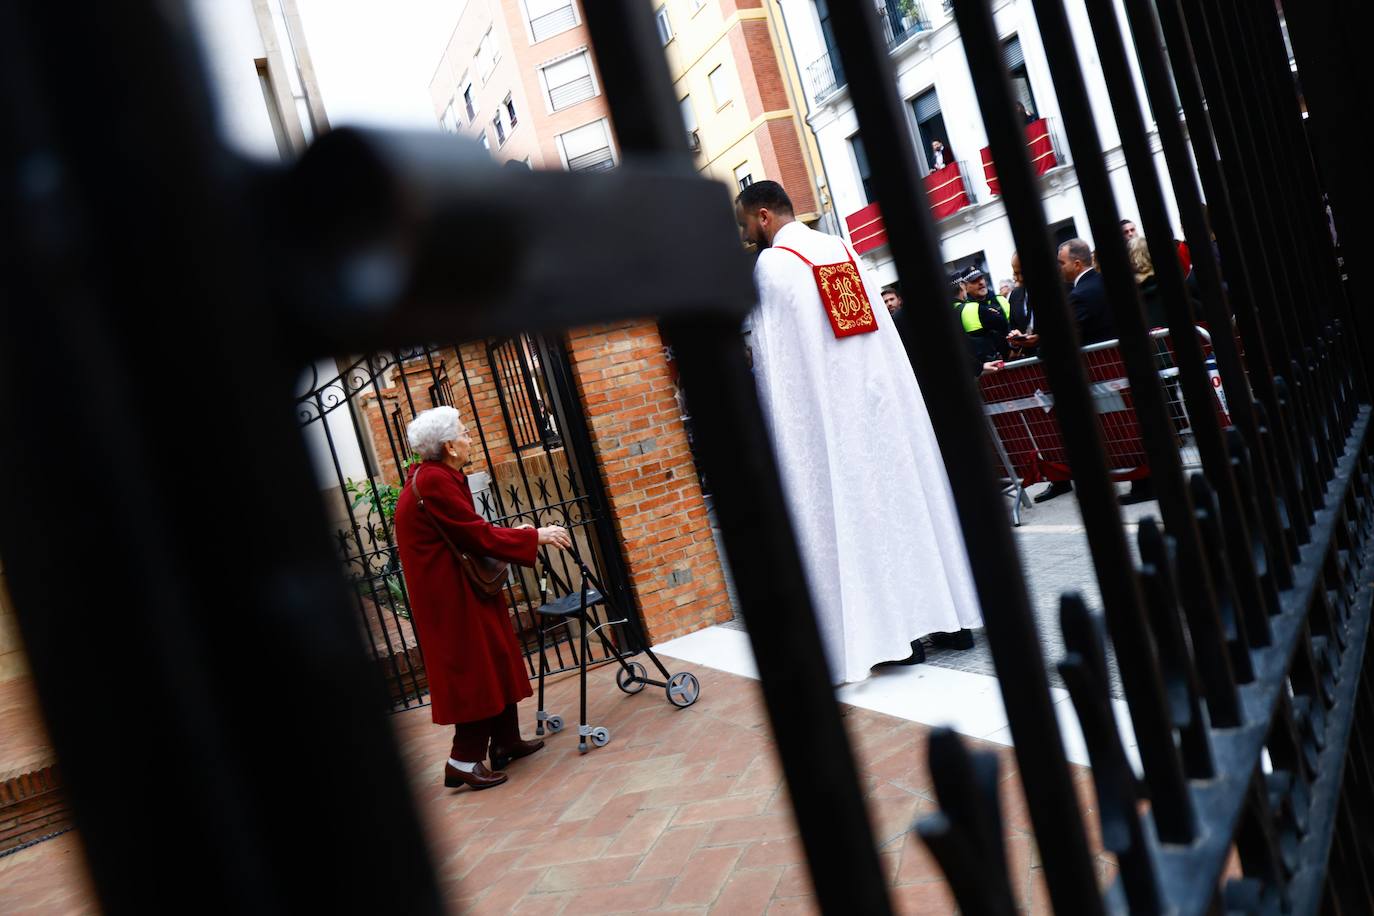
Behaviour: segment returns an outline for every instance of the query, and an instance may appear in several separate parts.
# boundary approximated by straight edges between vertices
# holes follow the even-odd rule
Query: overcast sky
[[[297,0],[325,107],[332,126],[363,124],[392,127],[437,128],[438,122],[429,99],[428,83],[467,0]]]

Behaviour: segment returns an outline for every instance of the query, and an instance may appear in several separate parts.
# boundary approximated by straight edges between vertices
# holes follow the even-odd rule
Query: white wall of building
[[[191,0],[190,7],[194,25],[202,46],[204,60],[216,107],[215,120],[219,133],[232,148],[249,156],[279,161],[281,157],[254,61],[265,58],[266,52],[250,0]]]
[[[938,223],[943,259],[949,263],[982,250],[995,280],[1010,276],[1009,260],[1015,248],[1004,206],[988,190],[981,163],[981,150],[988,145],[967,61],[952,17],[943,11],[938,0],[925,0],[924,6],[933,28],[913,35],[892,52],[898,88],[913,139],[917,133],[910,102],[933,86],[936,90],[952,148],[975,204]],[[807,85],[808,119],[816,134],[830,182],[830,191],[840,220],[868,204],[849,140],[859,129],[847,88],[841,89],[818,104]],[[1070,25],[1121,218],[1138,221],[1138,210],[1085,7],[1080,0],[1067,0]],[[1059,107],[1030,0],[1003,0],[993,6],[999,37],[1019,36],[1038,114],[1049,119],[1060,164],[1071,163]],[[1072,166],[1057,168],[1041,178],[1046,221],[1051,225],[1072,217],[1081,238],[1094,242]],[[802,71],[826,54],[814,0],[780,0]],[[884,284],[897,279],[890,252],[886,245],[863,256]],[[1130,58],[1142,111],[1145,96],[1137,62]],[[1167,180],[1167,170],[1151,124],[1158,172]],[[1177,209],[1166,184],[1166,203],[1179,238]],[[869,150],[890,138],[863,137]],[[1124,24],[1124,13],[1118,0],[1118,19]]]

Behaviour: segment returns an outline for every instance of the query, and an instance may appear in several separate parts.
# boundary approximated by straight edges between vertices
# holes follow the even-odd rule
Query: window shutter
[[[941,109],[936,91],[932,88],[923,93],[914,100],[913,106],[917,123],[923,123],[940,114]]]

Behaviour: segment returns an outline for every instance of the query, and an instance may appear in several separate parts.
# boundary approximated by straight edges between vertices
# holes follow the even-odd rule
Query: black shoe
[[[1046,489],[1042,491],[1033,498],[1033,502],[1039,504],[1047,501],[1067,493],[1072,492],[1072,484],[1068,481],[1053,481]]]
[[[1119,505],[1130,505],[1153,501],[1156,497],[1153,488],[1152,481],[1148,478],[1134,480],[1128,493],[1119,498]]]
[[[974,642],[971,631],[967,627],[954,632],[937,632],[928,634],[933,647],[938,648],[958,650],[967,650],[973,648]]]
[[[892,660],[880,662],[872,666],[873,669],[902,666],[912,666],[926,662],[925,650],[920,640],[915,640],[911,642],[912,654],[906,658],[901,660]]]

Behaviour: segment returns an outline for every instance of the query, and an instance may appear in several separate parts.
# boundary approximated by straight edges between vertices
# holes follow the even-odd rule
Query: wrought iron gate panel
[[[183,17],[165,0],[67,6],[26,0],[0,6],[0,167],[5,175],[6,270],[0,272],[0,420],[7,432],[0,470],[10,481],[88,481],[95,453],[119,486],[12,486],[0,543],[26,646],[102,903],[112,912],[146,910],[146,847],[158,842],[159,892],[250,913],[305,909],[438,913],[442,907],[391,729],[378,709],[376,673],[349,630],[361,624],[402,706],[424,690],[386,511],[406,463],[404,420],[446,399],[468,409],[492,483],[481,504],[496,518],[570,521],[610,582],[625,586],[565,359],[547,337],[513,337],[657,313],[674,345],[760,675],[760,684],[820,907],[828,912],[889,914],[892,909],[738,327],[755,300],[723,186],[696,174],[649,3],[631,0],[583,4],[624,160],[600,175],[512,173],[451,137],[332,131],[283,174],[229,161],[202,114],[211,108]],[[1101,59],[1133,184],[1155,197],[1154,161],[1143,154],[1128,54],[1135,54],[1153,113],[1174,117],[1176,84],[1188,130],[1159,133],[1212,323],[1238,322],[1249,372],[1229,334],[1213,335],[1238,425],[1206,430],[1205,473],[1184,478],[1159,450],[1159,399],[1135,402],[1158,469],[1164,520],[1138,526],[1140,565],[1131,563],[1084,388],[1074,334],[988,0],[953,0],[1005,204],[1043,331],[1042,347],[1103,588],[1103,617],[1064,595],[1062,671],[1092,759],[1102,838],[1120,876],[1100,889],[960,333],[954,320],[897,320],[946,456],[1053,906],[1058,913],[1374,913],[1374,693],[1366,652],[1374,594],[1374,463],[1366,344],[1319,212],[1327,192],[1359,242],[1344,249],[1356,278],[1369,264],[1365,158],[1326,146],[1313,159],[1272,0],[1125,0],[1130,45],[1111,1],[1083,0],[1092,33],[1070,36],[1063,0],[1030,0],[1061,101],[1082,100],[1078,60]],[[870,163],[898,273],[909,300],[946,301],[941,257],[881,25],[866,3],[832,3],[829,20],[862,132],[871,138]],[[939,731],[928,756],[940,810],[917,825],[967,914],[1013,913],[994,759]],[[1341,138],[1362,115],[1358,3],[1306,0],[1289,4],[1316,135]],[[197,461],[165,462],[165,417],[203,411],[203,390],[167,383],[168,366],[189,377],[207,363],[250,367],[199,432]],[[1109,223],[1091,105],[1060,106],[1093,225]],[[1106,689],[1103,633],[1110,627],[1145,765],[1142,780],[1125,761]],[[303,397],[287,390],[296,369],[329,352],[361,352],[380,339],[497,341],[379,353],[312,377]],[[1126,338],[1141,337],[1117,232],[1094,232]],[[238,475],[263,509],[206,522],[202,495]],[[321,693],[307,714],[280,720],[264,715],[294,676]],[[337,486],[337,556],[321,547],[319,482]],[[393,252],[394,286],[357,283],[359,256]],[[1185,135],[1207,195],[1216,250],[1186,168]],[[477,291],[453,283],[475,256],[497,281]],[[306,793],[279,766],[325,755]],[[176,765],[153,767],[114,746],[162,747]],[[517,624],[536,582],[509,584]],[[74,122],[95,83],[108,87],[106,103]],[[348,620],[339,568],[350,574],[358,620]],[[313,481],[301,431],[321,444]],[[1141,211],[1150,235],[1166,232],[1153,205]],[[673,219],[642,220],[645,199]],[[46,398],[26,396],[31,379],[44,378]],[[138,594],[114,616],[110,596]]]
[[[630,609],[623,564],[606,562],[607,552],[618,550],[604,512],[595,511],[598,481],[589,448],[579,449],[561,434],[552,404],[561,397],[564,411],[582,409],[565,371],[552,381],[547,365],[565,360],[561,346],[523,334],[454,347],[426,346],[382,352],[356,359],[335,377],[322,381],[317,367],[312,367],[296,410],[304,433],[319,430],[310,443],[332,472],[326,487],[336,520],[334,539],[354,595],[368,645],[382,668],[398,709],[423,703],[428,685],[390,520],[406,469],[416,460],[406,440],[406,427],[419,411],[442,405],[457,407],[478,447],[468,471],[478,512],[494,525],[562,525],[573,534],[582,556],[612,592],[617,609]],[[531,679],[538,675],[539,650],[535,608],[581,587],[577,568],[563,552],[541,549],[536,568],[513,567],[504,592]],[[575,631],[551,633],[544,654],[550,673],[577,668],[579,644]],[[361,475],[356,479],[345,470],[340,453],[351,443],[362,454]],[[603,642],[592,641],[588,660],[591,665],[611,657]],[[346,425],[328,422],[336,411],[350,419]],[[591,615],[596,624],[603,622],[605,611],[598,606]],[[632,626],[631,643],[640,631]]]

